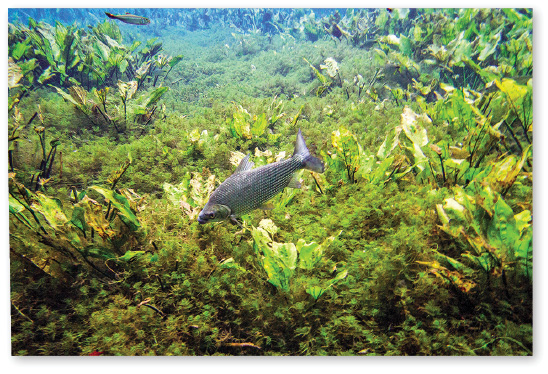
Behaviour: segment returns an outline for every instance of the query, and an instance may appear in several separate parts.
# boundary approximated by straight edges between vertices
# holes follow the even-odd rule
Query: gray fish
[[[150,23],[150,19],[149,19],[145,17],[135,15],[127,13],[123,15],[114,15],[110,13],[106,12],[105,11],[106,16],[112,19],[116,19],[121,21],[125,23],[137,25],[146,25]]]
[[[233,174],[229,177],[212,193],[208,202],[198,216],[198,222],[201,224],[229,219],[233,222],[238,223],[235,218],[259,208],[285,188],[300,188],[300,184],[294,176],[299,169],[306,169],[321,173],[324,173],[324,166],[321,160],[312,156],[306,146],[301,130],[299,130],[294,152],[291,158],[252,169],[254,163],[249,160],[249,154],[243,159]]]

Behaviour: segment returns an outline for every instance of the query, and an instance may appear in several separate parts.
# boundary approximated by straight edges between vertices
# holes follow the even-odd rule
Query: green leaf
[[[529,210],[525,210],[513,216],[516,222],[516,226],[521,234],[522,232],[523,234],[524,230],[525,230],[531,226],[531,222],[532,218],[531,212]]]
[[[103,239],[107,239],[116,234],[110,227],[110,223],[106,220],[102,205],[86,196],[84,196],[78,203],[76,206],[81,207],[85,210],[85,214],[86,224],[95,230]]]
[[[111,249],[105,247],[90,245],[83,249],[81,252],[84,256],[86,256],[98,258],[105,260],[112,259],[116,258],[116,257],[111,250]]]
[[[64,225],[68,220],[64,213],[62,209],[62,204],[60,200],[48,197],[40,192],[36,192],[36,196],[37,200],[32,203],[31,207],[35,210],[41,213],[44,217],[49,225],[53,228],[57,230],[60,226]]]
[[[25,210],[26,210],[25,206],[20,203],[16,199],[11,196],[9,196],[9,212],[15,216],[25,224],[28,228],[33,229],[33,225],[31,223],[24,214],[21,213]]]
[[[413,57],[413,46],[411,40],[404,35],[400,33],[400,41],[399,48],[400,52],[404,54],[409,57]]]
[[[263,267],[266,272],[268,277],[268,281],[278,288],[284,291],[289,292],[290,282],[292,271],[284,266],[282,262],[278,258],[272,257],[265,257],[263,261]]]
[[[495,35],[490,37],[489,41],[483,43],[483,48],[478,57],[478,61],[483,61],[487,59],[488,57],[494,53],[496,49],[501,38],[501,34],[500,32]],[[480,47],[482,45],[481,41],[480,43]]]
[[[332,286],[333,285],[343,279],[348,275],[348,271],[346,270],[343,271],[338,273],[337,276],[328,282],[328,287]]]
[[[122,73],[124,73],[126,70],[129,64],[127,60],[126,61],[125,59],[121,61],[119,65],[119,71]]]
[[[22,42],[19,42],[15,44],[15,45],[12,50],[11,48],[10,55],[13,59],[18,60],[22,58],[30,48],[30,39],[26,39]]]
[[[275,256],[282,261],[286,268],[291,270],[295,270],[298,254],[295,244],[291,243],[280,243],[272,242],[272,251]]]
[[[266,113],[263,113],[257,117],[255,121],[251,126],[251,132],[253,136],[257,137],[262,135],[266,129],[268,125],[268,122],[266,118]]]
[[[183,59],[183,55],[176,55],[178,56],[174,56],[169,62],[168,65],[172,68],[177,64]]]
[[[321,259],[322,255],[322,248],[317,242],[313,242],[306,244],[304,240],[300,238],[297,243],[297,249],[299,253],[299,268],[310,270],[314,268],[315,264]]]
[[[159,87],[153,91],[150,95],[148,100],[145,107],[149,108],[156,104],[160,99],[169,89],[168,87],[162,86],[164,87]]]
[[[327,88],[327,87],[332,83],[328,81],[327,77],[322,74],[305,58],[302,59],[307,62],[315,74],[318,79],[321,83],[323,87]]]
[[[88,191],[84,190],[80,192],[77,197],[79,202],[81,200],[86,196],[87,192]]]
[[[74,105],[78,107],[80,107],[81,103],[76,101],[72,96],[61,89],[57,87],[53,86],[60,95],[66,100],[70,102]],[[39,82],[41,82],[42,75],[39,79]]]
[[[487,232],[487,237],[491,245],[499,249],[508,248],[512,248],[520,236],[519,231],[516,226],[513,212],[510,206],[500,197],[497,201],[494,207],[494,215],[490,225],[489,226]]]
[[[318,286],[314,286],[307,288],[306,291],[309,294],[316,300],[322,295],[325,293],[326,289],[323,288]]]
[[[219,264],[219,268],[224,269],[235,269],[239,271],[246,272],[246,269],[242,267],[234,261],[235,260],[231,257],[223,261]]]
[[[84,232],[87,230],[88,226],[85,219],[85,210],[83,207],[77,206],[73,209],[71,221],[70,222],[75,226]]]
[[[321,260],[323,253],[329,246],[333,241],[342,231],[335,236],[331,236],[327,238],[320,244],[313,242],[307,244],[304,240],[300,238],[297,243],[296,247],[299,254],[299,268],[309,270],[313,269],[316,264]]]
[[[141,256],[146,252],[144,251],[136,251],[128,250],[130,251],[126,251],[124,255],[119,257],[117,258],[122,261],[129,262]]]
[[[111,190],[102,187],[96,186],[92,186],[89,188],[98,192],[106,198],[112,205],[115,208],[119,211],[120,217],[125,224],[133,231],[137,230],[142,226],[131,209],[128,200],[123,196],[118,194]]]
[[[24,205],[23,205],[16,199],[11,196],[9,196],[9,212],[13,214],[17,214],[23,212],[25,209]]]

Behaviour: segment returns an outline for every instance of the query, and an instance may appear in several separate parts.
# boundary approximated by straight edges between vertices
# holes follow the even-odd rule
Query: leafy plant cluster
[[[172,57],[162,54],[162,43],[156,42],[157,38],[149,39],[143,47],[139,49],[143,42],[137,40],[130,46],[124,46],[122,38],[122,34],[116,23],[107,20],[87,30],[73,25],[68,27],[59,22],[55,22],[55,27],[43,22],[38,23],[30,17],[28,26],[9,24],[8,40],[9,44],[8,55],[10,57],[9,82],[8,88],[14,88],[17,93],[10,93],[8,105],[9,110],[27,93],[40,85],[81,86],[88,88],[103,89],[114,86],[121,79],[135,83],[139,89],[144,88],[145,82],[151,82],[154,87],[160,79],[164,82],[170,72],[182,59],[181,55]]]

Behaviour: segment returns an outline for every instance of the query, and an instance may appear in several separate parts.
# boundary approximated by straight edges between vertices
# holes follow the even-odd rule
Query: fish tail
[[[112,19],[116,19],[118,18],[114,15],[110,13],[106,12],[105,11],[105,15],[110,18]]]
[[[316,172],[320,173],[324,173],[324,166],[323,162],[319,159],[311,155],[306,145],[300,129],[297,135],[297,140],[295,146],[295,150],[293,156],[297,156],[303,160],[303,168]]]

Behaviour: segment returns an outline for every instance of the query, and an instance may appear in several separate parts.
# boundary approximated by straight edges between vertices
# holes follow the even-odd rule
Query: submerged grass
[[[71,71],[53,77],[65,94],[37,82],[43,73],[19,78],[20,85],[10,88],[10,265],[13,355],[532,355],[532,81],[528,81],[532,31],[528,10],[460,10],[456,26],[449,22],[455,10],[424,10],[417,14],[390,14],[383,9],[373,13],[355,12],[323,18],[326,28],[314,16],[301,14],[302,29],[279,25],[279,33],[245,32],[217,26],[177,34],[170,30],[157,39],[108,30],[117,43],[128,45],[143,40],[127,60],[137,69],[161,53],[184,58],[156,74],[139,76],[117,60],[111,83],[95,87],[92,80],[79,81],[92,100],[75,105],[66,93],[82,75]],[[232,173],[234,152],[251,153],[258,163],[272,162],[281,152],[291,156],[297,129],[301,128],[311,152],[325,159],[325,174],[303,173],[303,189],[288,191],[273,199],[274,209],[244,215],[242,229],[227,223],[200,225],[194,218],[208,192]],[[10,29],[10,54],[18,65],[33,57],[20,40],[22,31]],[[118,95],[119,81],[128,85],[134,78],[140,82],[135,97]],[[45,151],[55,146],[57,155],[49,161]],[[92,90],[109,88],[103,99]],[[509,31],[508,41],[499,38],[502,29]],[[521,59],[509,60],[515,51]]]

